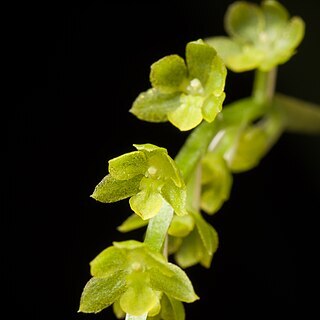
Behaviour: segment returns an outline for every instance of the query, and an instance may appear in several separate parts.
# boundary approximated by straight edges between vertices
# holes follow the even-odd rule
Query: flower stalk
[[[124,233],[147,225],[144,242],[132,240],[114,243],[90,262],[91,277],[82,293],[79,312],[96,313],[112,305],[117,318],[128,320],[146,320],[148,316],[162,319],[185,320],[184,303],[191,303],[198,299],[191,282],[183,269],[199,263],[208,269],[219,244],[218,234],[202,215],[202,211],[210,215],[215,214],[229,197],[234,173],[253,169],[276,142],[285,130],[311,134],[320,132],[320,109],[315,105],[275,93],[277,66],[286,62],[294,54],[304,35],[304,23],[300,17],[290,17],[285,8],[275,0],[265,0],[260,5],[237,1],[229,7],[225,19],[226,30],[230,37],[216,37],[191,41],[186,45],[185,58],[173,54],[163,58],[152,64],[150,75],[151,88],[138,95],[129,111],[138,118],[150,122],[170,122],[181,131],[193,130],[173,160],[165,149],[149,143],[133,146],[137,149],[108,161],[109,172],[96,187],[91,197],[100,202],[107,203],[128,199],[133,214],[117,228]],[[221,108],[226,96],[224,91],[227,68],[235,72],[255,70],[252,92],[250,96],[231,103]],[[171,253],[177,265],[168,261]]]
[[[277,69],[278,68],[274,68],[270,71],[262,71],[258,69],[255,72],[254,82],[252,95],[256,102],[259,103],[271,103],[272,100],[274,95],[276,83]]]

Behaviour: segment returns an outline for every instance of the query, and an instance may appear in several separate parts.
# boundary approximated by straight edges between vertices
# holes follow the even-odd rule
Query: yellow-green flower
[[[109,173],[96,187],[92,195],[93,198],[101,202],[108,203],[124,199],[130,197],[129,203],[133,211],[138,215],[144,219],[149,219],[156,215],[160,210],[164,201],[168,202],[178,215],[182,215],[186,214],[185,208],[186,194],[186,188],[179,170],[174,161],[168,154],[166,149],[150,144],[134,145],[137,150],[120,156],[109,161]]]
[[[85,286],[81,298],[79,311],[87,313],[96,313],[106,308],[114,303],[119,303],[121,310],[131,315],[138,316],[147,313],[154,315],[160,312],[161,307],[160,300],[163,293],[169,297],[176,300],[189,303],[198,299],[191,283],[184,271],[175,265],[166,261],[162,254],[152,251],[146,244],[133,240],[119,242],[114,242],[114,245],[101,252],[90,264],[92,277]]]
[[[200,212],[192,212],[187,216],[179,217],[175,216],[170,227],[168,232],[169,236],[169,255],[173,254],[176,262],[180,267],[185,268],[190,267],[199,263],[204,267],[209,268],[211,264],[213,256],[217,249],[219,240],[216,230],[201,216]]]
[[[130,111],[140,119],[152,122],[164,122],[169,121],[182,131],[190,130],[198,125],[203,119],[209,122],[213,121],[222,108],[222,104],[225,98],[224,90],[226,75],[226,67],[214,48],[206,44],[201,40],[189,42],[186,47],[186,61],[181,57],[177,55],[169,55],[152,64],[151,68],[150,79],[152,88],[145,92],[143,92],[136,98]]]
[[[298,46],[303,39],[305,27],[303,20],[299,17],[295,17],[289,18],[289,13],[278,1],[272,0],[266,0],[261,2],[260,6],[256,4],[244,1],[237,1],[230,5],[225,16],[225,28],[229,37],[222,36],[205,39],[205,42],[213,46],[222,58],[229,69],[235,72],[241,72],[257,68],[263,71],[268,71],[277,65],[287,62],[295,53]]]

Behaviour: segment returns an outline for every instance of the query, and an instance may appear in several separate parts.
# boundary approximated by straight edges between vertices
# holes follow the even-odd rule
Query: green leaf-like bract
[[[170,254],[174,254],[174,257],[178,264],[183,268],[190,267],[199,263],[204,267],[209,268],[214,254],[218,247],[218,235],[214,228],[210,224],[205,221],[199,212],[190,212],[190,216],[194,221],[194,228],[185,235],[173,234],[169,237],[169,246]]]
[[[140,119],[153,122],[162,122],[169,121],[182,131],[187,131],[197,126],[203,119],[209,122],[213,121],[218,113],[221,111],[223,102],[225,98],[224,90],[226,74],[226,68],[222,60],[211,46],[206,44],[201,40],[189,42],[186,47],[186,62],[179,55],[170,55],[159,60],[151,66],[150,80],[152,88],[140,94],[134,102],[130,111]]]
[[[299,17],[293,17],[289,20],[289,15],[287,11],[279,2],[272,0],[264,0],[259,7],[257,4],[244,1],[237,1],[230,5],[225,16],[225,28],[230,38],[221,36],[205,39],[205,42],[213,46],[222,57],[228,68],[236,72],[241,72],[257,68],[263,71],[268,71],[277,65],[287,62],[295,53],[298,46],[302,40],[304,35],[305,27],[303,20]]]

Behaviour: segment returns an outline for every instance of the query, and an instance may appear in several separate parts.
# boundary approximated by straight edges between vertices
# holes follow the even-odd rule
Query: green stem
[[[189,180],[188,179],[193,171],[194,171],[199,159],[206,151],[211,141],[215,135],[219,130],[219,125],[217,121],[210,123],[204,122],[199,126],[191,133],[176,157],[175,160],[185,180]]]
[[[252,96],[255,100],[256,102],[261,103],[266,103],[271,102],[272,99],[274,94],[275,89],[276,79],[277,69],[275,68],[268,72],[265,72],[258,69],[255,72],[255,73]]]
[[[155,251],[160,252],[166,239],[167,231],[170,225],[173,215],[173,210],[171,206],[164,200],[162,207],[159,213],[149,221],[147,229],[146,236],[144,241],[149,247]]]
[[[163,201],[163,204],[158,214],[154,217],[150,219],[148,225],[144,243],[148,245],[152,250],[159,252],[161,251],[165,242],[167,236],[167,232],[171,222],[173,215],[173,210],[171,206],[165,201]],[[147,313],[140,316],[134,316],[127,313],[125,320],[147,320]]]

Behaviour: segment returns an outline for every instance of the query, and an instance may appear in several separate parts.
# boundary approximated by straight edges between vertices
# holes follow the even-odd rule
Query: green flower
[[[121,309],[126,313],[137,316],[147,313],[151,315],[155,315],[160,312],[161,307],[160,300],[162,293],[166,294],[169,298],[188,303],[195,301],[198,297],[195,293],[192,284],[184,271],[175,265],[166,261],[162,254],[152,251],[146,244],[132,240],[120,242],[114,242],[112,246],[101,252],[90,264],[92,277],[86,285],[81,296],[79,311],[87,313],[96,313],[117,302]]]
[[[190,130],[198,125],[204,119],[209,122],[213,121],[222,108],[222,104],[225,98],[224,90],[226,74],[226,69],[224,63],[213,48],[202,41],[202,39],[197,41],[189,42],[186,47],[186,62],[179,55],[169,55],[152,64],[151,68],[150,79],[152,88],[147,91],[142,93],[136,98],[130,111],[140,119],[152,122],[162,122],[169,121],[182,131]]]
[[[204,267],[209,268],[211,264],[213,256],[218,247],[218,235],[214,228],[208,223],[204,219],[199,212],[192,212],[187,216],[179,217],[175,216],[170,227],[168,232],[169,236],[169,254],[173,254],[176,261],[180,267],[185,268],[190,267],[199,263]],[[179,220],[175,222],[175,218]]]
[[[133,211],[144,219],[149,219],[156,215],[160,210],[163,204],[163,201],[167,201],[178,215],[182,215],[186,214],[185,208],[186,194],[186,190],[185,185],[179,170],[174,161],[168,154],[166,149],[150,144],[134,145],[137,150],[120,156],[109,161],[109,173],[96,187],[92,195],[93,198],[101,202],[108,203],[124,199],[130,197],[129,203]]]
[[[295,53],[298,46],[303,39],[305,27],[303,20],[299,17],[293,17],[289,20],[289,14],[285,8],[278,2],[273,0],[266,0],[261,2],[261,7],[256,4],[244,1],[237,1],[230,5],[225,16],[225,28],[230,37],[214,37],[205,39],[206,43],[212,45],[223,59],[227,67],[234,72],[241,72],[251,70],[257,68],[263,71],[268,71],[277,65],[287,62]]]
[[[229,168],[228,168],[227,164],[222,155],[217,154],[213,152],[208,152],[202,160],[202,177],[201,200],[201,209],[209,214],[213,214],[219,210],[225,201],[229,199],[233,178]]]

